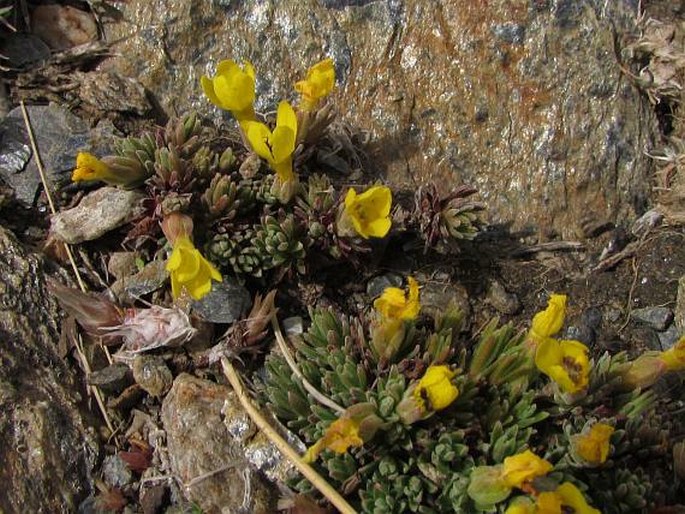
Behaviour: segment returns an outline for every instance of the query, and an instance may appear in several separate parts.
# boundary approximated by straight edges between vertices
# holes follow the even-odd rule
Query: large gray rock
[[[334,96],[343,119],[371,132],[375,143],[371,156],[391,184],[410,187],[432,179],[443,187],[465,182],[478,187],[494,222],[512,222],[514,228],[536,225],[543,236],[579,237],[582,226],[629,218],[644,211],[649,193],[650,162],[644,151],[650,150],[658,127],[652,109],[618,66],[620,35],[634,28],[638,0],[493,0],[486,3],[445,0],[330,1],[222,0],[132,0],[122,5],[124,19],[108,28],[109,39],[116,42],[112,58],[102,66],[140,79],[170,114],[194,108],[217,117],[225,117],[204,98],[199,85],[200,75],[213,73],[218,60],[229,58],[252,60],[258,74],[258,110],[273,110],[280,97],[295,98],[292,83],[303,76],[307,67],[328,54],[335,59],[339,88]]]
[[[70,182],[71,173],[75,166],[77,152],[87,150],[99,155],[110,153],[114,134],[114,128],[111,122],[103,121],[92,130],[85,121],[72,114],[64,108],[53,105],[26,106],[31,126],[49,186],[53,192]],[[29,143],[29,139],[20,107],[16,107],[4,118],[0,121],[0,176],[14,191],[16,199],[25,207],[32,206],[41,185],[41,180],[37,165]]]
[[[78,411],[80,400],[72,373],[57,353],[59,311],[56,302],[47,291],[43,279],[40,259],[24,250],[10,233],[0,227],[0,463],[0,481],[2,488],[0,495],[0,512],[73,513],[82,499],[93,490],[92,472],[98,450],[94,433]]]
[[[248,465],[245,454],[244,441],[232,437],[223,421],[223,412],[231,405],[230,411],[244,414],[230,388],[182,373],[176,378],[170,391],[164,400],[161,413],[163,425],[166,433],[171,472],[181,480],[187,499],[196,503],[207,513],[236,512],[267,513],[275,511],[276,490]]]

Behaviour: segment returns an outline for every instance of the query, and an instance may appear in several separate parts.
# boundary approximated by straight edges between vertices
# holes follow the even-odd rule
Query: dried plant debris
[[[685,141],[677,137],[670,137],[663,147],[650,153],[657,165],[655,189],[659,204],[657,208],[665,217],[668,222],[674,224],[681,224],[685,222]]]
[[[662,22],[651,18],[641,20],[638,27],[640,35],[622,49],[622,57],[627,60],[636,63],[639,67],[637,74],[631,74],[639,87],[643,89],[649,97],[652,103],[657,104],[663,101],[679,103],[685,82],[685,32],[682,27],[673,22]]]

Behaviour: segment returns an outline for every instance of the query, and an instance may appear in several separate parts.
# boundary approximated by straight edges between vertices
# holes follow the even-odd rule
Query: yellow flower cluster
[[[504,459],[502,469],[502,481],[510,488],[522,488],[526,483],[530,482],[536,478],[545,475],[551,471],[553,467],[549,462],[536,455],[531,450],[527,450],[522,453],[511,456]]]
[[[533,318],[529,335],[529,337],[538,343],[558,333],[563,326],[565,315],[567,299],[567,295],[551,294],[546,309],[537,313]]]
[[[529,343],[534,351],[535,364],[540,371],[550,377],[564,393],[578,393],[584,391],[589,383],[590,364],[588,347],[578,341],[572,340],[558,340],[553,338],[561,329],[564,323],[566,307],[566,295],[552,294],[546,309],[536,314],[533,319],[531,329],[528,336]]]
[[[447,366],[443,365],[435,365],[429,366],[424,375],[419,381],[413,393],[413,397],[420,409],[426,413],[431,411],[435,412],[446,408],[459,396],[459,390],[450,380],[457,374]]]
[[[276,125],[272,132],[265,124],[255,121],[250,121],[245,124],[247,138],[255,152],[261,157],[265,159],[283,183],[291,181],[295,178],[292,167],[292,155],[295,149],[295,144],[297,133],[297,115],[293,109],[287,101],[281,101],[278,107]]]
[[[304,462],[310,463],[315,461],[320,453],[325,450],[330,450],[338,454],[346,453],[350,448],[362,446],[367,441],[373,438],[377,430],[383,425],[383,421],[376,413],[376,406],[368,402],[353,405],[346,409],[341,416],[330,424],[321,438],[305,452],[302,458]]]
[[[332,58],[328,58],[316,64],[309,69],[305,80],[299,81],[295,84],[295,90],[302,95],[300,107],[304,111],[312,111],[316,109],[320,100],[328,96],[332,91],[335,84],[335,72]]]
[[[205,94],[212,103],[223,110],[230,111],[240,124],[255,119],[253,104],[255,99],[255,72],[251,63],[246,60],[241,68],[234,60],[223,60],[217,66],[216,75],[212,78],[205,76],[201,76],[201,85]]]
[[[286,101],[280,102],[277,112],[276,126],[272,130],[265,124],[256,119],[254,108],[255,94],[255,70],[250,62],[245,61],[242,67],[232,60],[224,60],[219,63],[214,77],[201,76],[202,89],[209,100],[218,107],[231,112],[238,122],[249,144],[257,155],[266,160],[277,175],[273,191],[282,203],[288,203],[297,192],[297,177],[293,170],[293,156],[298,138],[298,116],[292,106]],[[335,73],[332,59],[326,59],[309,68],[306,79],[296,82],[295,89],[303,96],[299,107],[301,112],[308,113],[316,109],[320,101],[331,93],[335,83]]]

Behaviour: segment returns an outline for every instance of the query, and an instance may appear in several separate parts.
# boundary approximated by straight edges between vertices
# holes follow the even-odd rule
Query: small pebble
[[[157,356],[143,355],[138,355],[134,358],[132,367],[134,379],[149,395],[156,397],[162,397],[170,388],[173,381],[173,377],[171,372],[162,358]]]
[[[159,289],[168,280],[169,274],[165,267],[167,261],[159,260],[155,260],[146,264],[143,269],[131,275],[121,277],[112,284],[110,288],[115,297],[122,303],[132,303],[138,298]]]
[[[441,283],[429,281],[423,284],[420,290],[420,304],[428,313],[430,310],[443,312],[448,305],[453,304],[460,310],[464,317],[463,320],[468,320],[471,312],[468,292],[465,287],[459,284]],[[423,282],[419,281],[420,285]]]
[[[93,372],[88,375],[87,380],[90,385],[97,386],[107,394],[114,395],[118,395],[127,387],[132,383],[132,378],[130,370],[127,365],[120,363],[115,363],[107,367]]]
[[[671,324],[664,332],[660,332],[657,334],[660,342],[661,350],[665,351],[671,348],[681,337],[681,333],[678,329],[675,324]]]
[[[232,323],[240,318],[251,306],[251,300],[250,295],[246,288],[230,277],[224,277],[222,282],[214,282],[212,285],[212,290],[200,300],[193,302],[193,312],[205,320],[214,323]]]
[[[639,341],[639,344],[651,351],[661,351],[661,347],[657,331],[650,327],[645,325],[642,325],[635,328],[632,335],[635,341]]]
[[[646,236],[649,232],[660,225],[664,217],[662,213],[655,209],[653,209],[648,211],[634,222],[631,227],[631,233],[638,238]]]
[[[649,307],[645,308],[635,309],[631,312],[631,318],[637,321],[645,324],[658,331],[664,331],[673,320],[673,313],[671,309],[664,307]]]
[[[155,514],[162,511],[161,510],[168,495],[168,488],[164,485],[153,485],[149,487],[142,487],[140,493],[140,504],[143,514]]]
[[[590,307],[582,313],[578,326],[570,326],[565,333],[567,338],[576,340],[581,342],[587,346],[591,346],[595,344],[597,338],[597,334],[601,326],[602,320],[602,314],[600,309],[596,307]]]
[[[304,322],[302,317],[298,316],[294,316],[283,319],[282,324],[283,331],[287,336],[300,335],[304,332]]]
[[[139,253],[135,252],[112,252],[107,267],[109,273],[113,276],[118,279],[132,275],[138,271],[136,260],[139,256]]]
[[[381,295],[386,288],[391,287],[402,287],[402,277],[394,273],[389,273],[374,277],[367,282],[367,293],[371,298],[375,298]]]
[[[521,306],[518,296],[514,293],[509,293],[499,281],[491,280],[489,284],[486,300],[489,303],[500,313],[511,315],[515,314],[520,310]]]
[[[621,317],[621,310],[616,308],[611,308],[606,310],[604,317],[608,323],[615,323],[619,321]]]
[[[104,482],[110,486],[120,488],[128,484],[134,479],[131,471],[124,461],[117,455],[111,455],[104,458],[102,466],[102,473]]]

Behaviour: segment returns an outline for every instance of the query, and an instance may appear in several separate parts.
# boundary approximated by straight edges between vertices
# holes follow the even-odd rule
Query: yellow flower
[[[396,411],[403,423],[407,425],[429,418],[438,411],[446,408],[459,396],[459,389],[450,381],[457,373],[444,365],[429,366],[424,375],[418,382],[413,382],[405,392],[402,399],[396,407]]]
[[[537,477],[546,475],[554,467],[550,463],[534,454],[529,450],[504,459],[502,470],[502,480],[511,488],[515,487],[520,488],[526,482],[531,481]]]
[[[253,105],[255,98],[255,72],[251,63],[245,61],[242,68],[233,60],[224,60],[218,64],[215,77],[211,78],[205,76],[201,76],[201,85],[205,94],[212,103],[220,108],[231,112],[236,119],[240,122],[254,119],[254,112]]]
[[[565,482],[552,492],[543,492],[538,495],[536,505],[535,514],[561,514],[570,510],[574,514],[601,514],[600,511],[588,505],[582,493],[576,486],[569,482]]]
[[[328,428],[322,438],[309,448],[303,457],[303,461],[309,463],[313,462],[323,450],[329,449],[339,454],[343,454],[351,447],[355,447],[362,446],[364,442],[359,433],[360,425],[359,421],[349,417],[342,417],[333,422]]]
[[[602,423],[595,423],[587,433],[574,435],[571,441],[573,449],[583,460],[592,465],[599,465],[604,463],[608,457],[610,444],[610,438],[614,431],[612,426]]]
[[[117,158],[105,157],[102,161],[92,154],[87,152],[81,152],[77,153],[76,166],[72,174],[72,181],[74,182],[99,180],[111,185],[130,187],[138,185],[144,181],[149,175],[139,162],[134,159],[129,159],[122,157]]]
[[[187,234],[177,237],[173,245],[173,251],[166,265],[166,269],[170,272],[173,298],[178,298],[185,288],[193,299],[199,300],[211,290],[211,279],[221,282],[222,278],[217,269],[208,261],[202,255],[194,246]]]
[[[588,348],[580,342],[571,340],[564,340],[558,341],[547,337],[538,345],[535,355],[535,363],[539,370],[554,380],[565,393],[576,393],[586,388],[589,381],[589,368]]]
[[[660,358],[665,364],[668,371],[678,371],[685,370],[685,335],[670,349],[660,354]]]
[[[413,393],[414,400],[424,412],[432,412],[441,410],[449,406],[459,396],[459,390],[450,380],[456,375],[456,371],[452,371],[448,366],[442,365],[435,366],[429,366]]]
[[[76,168],[73,172],[72,177],[72,181],[77,182],[82,181],[101,180],[105,180],[111,177],[111,173],[107,165],[91,153],[85,152],[79,152],[77,155],[77,161]]]
[[[391,228],[391,220],[389,216],[392,204],[392,194],[389,188],[384,186],[373,186],[359,196],[354,189],[350,188],[345,196],[342,224],[344,225],[349,221],[357,234],[366,239],[370,237],[383,238]]]
[[[265,124],[254,121],[246,123],[246,135],[252,147],[257,154],[268,161],[282,183],[290,181],[295,178],[292,168],[292,155],[294,151],[297,132],[297,118],[293,109],[287,101],[280,101],[277,111],[276,126],[272,132]]]
[[[309,68],[306,79],[295,83],[295,90],[303,96],[299,107],[304,111],[311,111],[315,109],[319,101],[330,94],[335,84],[335,72],[332,58],[328,58]]]
[[[529,336],[536,341],[534,342],[539,342],[558,333],[561,329],[563,325],[565,316],[567,297],[566,295],[552,294],[551,295],[546,309],[537,313],[533,318]]]
[[[416,319],[420,310],[419,293],[419,287],[417,281],[412,277],[408,277],[409,292],[407,297],[404,290],[394,287],[385,288],[381,296],[374,301],[374,308],[385,318],[389,320],[395,320],[399,319],[408,320]]]

